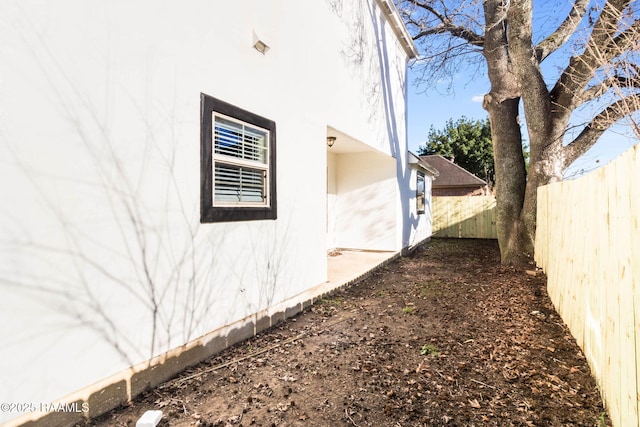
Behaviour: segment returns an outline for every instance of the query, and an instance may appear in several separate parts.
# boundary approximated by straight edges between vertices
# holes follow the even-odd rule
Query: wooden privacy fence
[[[441,196],[432,198],[433,237],[482,238],[497,239],[496,231],[495,208],[496,204],[495,197],[491,196]]]
[[[548,185],[538,189],[537,229],[535,247],[535,261],[546,271],[550,298],[586,355],[601,392],[613,424],[619,427],[640,426],[639,412],[640,366],[640,146],[636,145],[610,164],[578,180]]]

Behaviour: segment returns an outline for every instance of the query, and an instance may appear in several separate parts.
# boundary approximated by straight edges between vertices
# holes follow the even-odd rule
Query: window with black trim
[[[425,214],[425,177],[424,173],[417,171],[416,188],[416,206],[417,214]]]
[[[218,222],[273,219],[277,218],[276,199],[276,129],[275,122],[205,94],[201,94],[201,222]]]

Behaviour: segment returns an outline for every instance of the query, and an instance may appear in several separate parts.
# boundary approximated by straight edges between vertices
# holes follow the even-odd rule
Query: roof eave
[[[439,185],[434,182],[433,187],[435,189],[453,189],[472,188],[477,189],[482,188],[487,186],[487,184],[481,185],[477,184],[477,185],[468,184],[470,185],[449,185],[445,184],[443,185],[441,184]]]
[[[403,22],[397,9],[391,0],[376,0],[386,15],[396,36],[398,39],[403,49],[410,59],[414,59],[418,57],[418,51],[412,38]]]
[[[439,176],[439,171],[427,162],[419,157],[419,156],[408,150],[409,157],[408,162],[410,166],[417,169],[421,169],[426,172],[435,179],[435,177]]]

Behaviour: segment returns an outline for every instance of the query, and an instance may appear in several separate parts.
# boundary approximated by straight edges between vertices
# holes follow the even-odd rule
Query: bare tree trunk
[[[497,212],[496,219],[502,263],[520,265],[527,262],[529,255],[533,253],[533,241],[528,235],[522,215],[525,196],[526,170],[522,148],[522,137],[518,115],[519,111],[520,91],[516,76],[513,72],[507,41],[506,11],[501,0],[488,0],[483,3],[486,21],[483,53],[486,60],[492,89],[485,97],[483,106],[489,113],[495,161]]]
[[[564,157],[562,141],[562,131],[549,133],[532,130],[530,129],[529,133],[530,141],[530,165],[527,178],[525,195],[522,216],[526,229],[527,234],[529,239],[534,243],[535,236],[537,215],[537,188],[547,184],[562,181],[564,168]],[[547,120],[547,128],[553,128],[557,127],[552,120]],[[560,126],[562,130],[566,125],[565,119]]]
[[[519,99],[515,98],[499,101],[494,100],[490,93],[486,96],[484,105],[490,115],[495,163],[496,185],[495,189],[497,202],[496,215],[498,237],[501,253],[501,262],[506,264],[522,265],[529,261],[529,257],[533,252],[533,241],[527,232],[527,228],[523,218],[524,209],[526,175],[524,158],[521,144],[521,133],[518,121],[518,109]]]
[[[515,0],[507,11],[509,48],[510,59],[520,90],[524,106],[524,113],[528,129],[531,155],[530,160],[531,165],[527,179],[520,219],[525,228],[524,245],[519,249],[523,252],[533,253],[533,243],[535,239],[536,214],[537,206],[537,187],[549,182],[555,171],[557,162],[549,161],[559,155],[561,159],[562,138],[554,139],[552,121],[552,107],[548,90],[540,69],[539,62],[531,59],[536,57],[535,47],[532,41],[532,0]]]

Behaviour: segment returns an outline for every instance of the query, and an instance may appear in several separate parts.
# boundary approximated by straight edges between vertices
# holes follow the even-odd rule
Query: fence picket
[[[544,186],[538,189],[538,204],[535,255],[536,263],[547,272],[549,295],[555,306],[583,350],[601,391],[613,425],[619,427],[640,426],[638,411],[640,397],[640,260],[640,146],[635,146],[610,164],[578,180]]]
[[[491,196],[439,196],[432,199],[433,233],[434,237],[480,238],[491,239],[497,238],[495,222],[495,197]]]

